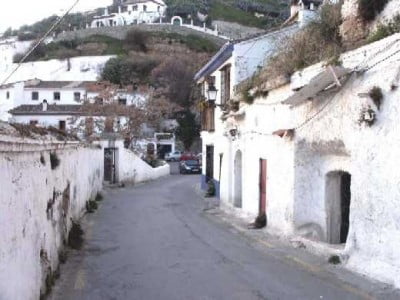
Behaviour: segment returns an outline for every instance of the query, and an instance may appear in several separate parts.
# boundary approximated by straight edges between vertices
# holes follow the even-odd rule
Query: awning
[[[352,71],[353,70],[348,69],[338,66],[327,66],[325,70],[310,80],[309,84],[304,87],[282,102],[284,104],[288,104],[292,106],[295,106],[300,104],[307,100],[311,100],[321,92],[329,89],[335,87],[340,87],[344,82]]]

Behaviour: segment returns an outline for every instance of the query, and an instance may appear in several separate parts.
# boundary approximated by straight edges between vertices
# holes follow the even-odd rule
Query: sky
[[[3,0],[0,2],[5,2],[0,10],[0,33],[11,27],[16,29],[25,24],[30,24],[55,14],[60,15],[70,8],[76,0]],[[76,12],[94,9],[100,7],[104,7],[111,4],[113,0],[81,0],[72,12]]]

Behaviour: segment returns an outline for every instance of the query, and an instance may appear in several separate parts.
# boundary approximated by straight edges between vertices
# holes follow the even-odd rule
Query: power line
[[[30,54],[32,54],[41,43],[54,31],[65,18],[71,11],[80,1],[81,0],[76,0],[72,6],[62,15],[36,43],[24,56],[19,62],[15,69],[2,81],[1,85],[4,85],[16,72],[21,66],[24,61],[28,58]]]

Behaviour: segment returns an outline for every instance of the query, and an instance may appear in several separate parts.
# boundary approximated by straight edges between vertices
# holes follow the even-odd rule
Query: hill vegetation
[[[166,22],[173,16],[178,15],[188,20],[193,20],[195,24],[200,25],[204,21],[199,17],[198,13],[207,16],[206,22],[210,25],[213,20],[221,20],[238,23],[247,26],[263,28],[268,28],[275,25],[285,19],[288,15],[289,9],[288,0],[165,0],[168,6]],[[18,36],[19,40],[32,40],[40,37],[54,24],[58,17],[54,15],[33,24],[22,26],[18,29],[9,28],[3,35],[3,37]],[[99,8],[93,12],[87,13],[77,13],[69,14],[56,30],[55,34],[63,31],[86,28],[86,25],[91,22],[93,16],[103,14],[103,8]],[[110,7],[110,11],[117,11],[116,5]]]

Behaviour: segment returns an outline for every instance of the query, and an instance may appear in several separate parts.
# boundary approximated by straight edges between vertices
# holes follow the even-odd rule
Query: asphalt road
[[[343,282],[321,275],[316,274],[272,256],[222,222],[213,221],[203,210],[204,206],[203,200],[194,192],[195,186],[199,181],[199,175],[176,175],[143,185],[121,189],[107,190],[99,211],[86,217],[85,232],[86,242],[83,250],[72,252],[69,256],[68,263],[61,268],[61,276],[49,299],[87,300],[116,299],[142,299],[146,300],[159,299],[168,300],[191,299],[197,300],[226,299],[250,300],[255,299],[366,299],[365,295],[358,293],[357,289],[344,288]]]

